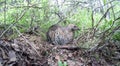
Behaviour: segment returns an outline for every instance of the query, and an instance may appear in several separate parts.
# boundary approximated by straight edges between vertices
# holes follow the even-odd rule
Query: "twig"
[[[0,35],[0,39],[12,26],[15,24],[23,17],[27,10],[28,9],[24,9],[24,13],[23,11],[21,15],[17,20],[18,21],[13,21],[13,22],[4,32]]]
[[[115,20],[116,16],[115,18],[115,13],[113,7],[112,7],[112,11],[114,19]],[[111,6],[114,6],[112,4],[112,2],[110,2]]]
[[[107,2],[105,5],[101,6],[95,8],[94,11],[99,8],[103,7],[109,4],[110,3],[111,3],[116,0],[112,0],[112,1]]]
[[[110,30],[113,26],[115,22],[116,21],[120,19],[120,17],[116,18],[113,22],[113,24],[109,27],[111,28],[109,28],[100,34],[104,34]],[[101,37],[102,37],[102,36],[101,35]]]
[[[104,44],[101,46],[96,49],[99,50],[100,50],[109,45],[109,43],[105,43],[107,44]]]
[[[116,12],[115,15],[118,14],[120,14],[120,10]]]
[[[97,24],[94,26],[94,22],[92,22],[93,24],[92,24],[93,34],[92,37],[95,35],[96,29],[100,23],[103,20],[103,18],[105,18],[106,17],[106,15],[110,9],[115,6],[112,6],[106,10],[107,10],[100,19]],[[93,14],[94,11],[92,12],[92,21],[94,21]],[[93,27],[94,26],[94,27]]]
[[[92,19],[92,29],[93,33],[92,38],[95,34],[95,30],[94,25],[94,14],[93,16],[94,12],[93,10],[91,15]]]
[[[59,17],[59,21],[55,24],[57,24],[61,22],[65,22],[65,17],[62,12],[58,11],[58,14],[56,11],[55,14]]]
[[[111,7],[107,9],[107,10],[104,14],[100,19],[96,25],[95,27],[97,28],[100,23],[103,19],[104,17],[105,19],[106,15],[111,8],[115,6],[111,6]]]
[[[105,33],[107,33],[112,27],[114,25],[115,21],[119,20],[120,19],[120,17],[117,18],[113,21],[113,23],[110,28],[103,32],[102,36],[99,39],[103,38],[103,37],[106,37],[115,32],[116,30],[120,29],[120,26],[117,27],[115,28],[114,28],[112,32],[109,33],[107,36],[105,36]],[[99,50],[108,45],[108,44],[103,44],[103,45],[101,44],[102,41],[100,41],[94,46],[89,50],[90,53],[92,51],[94,52],[95,50]],[[103,39],[102,39],[103,40]],[[100,45],[101,44],[101,45]],[[102,45],[102,46],[101,45]],[[101,47],[100,47],[101,46]]]
[[[115,32],[115,31],[120,30],[120,26],[119,26],[115,28],[114,27],[113,31],[108,34],[109,38],[110,41],[111,36],[109,36]]]
[[[98,48],[99,44],[96,44],[96,45],[89,49],[88,52],[92,52],[91,51],[93,52]]]
[[[92,21],[92,28],[94,28],[94,14],[93,16],[94,12],[93,10],[91,15]]]
[[[25,7],[31,8],[35,8],[42,9],[44,7],[40,7],[33,5],[29,5],[25,6],[15,6],[10,8],[27,8]]]
[[[6,0],[5,0],[4,4],[5,2],[4,11],[4,24],[6,25]],[[6,26],[4,27],[6,28]]]
[[[57,47],[57,49],[61,49],[72,50],[76,50],[83,49],[77,46],[59,46],[61,47]]]
[[[5,1],[1,1],[0,4],[1,5],[5,3]]]

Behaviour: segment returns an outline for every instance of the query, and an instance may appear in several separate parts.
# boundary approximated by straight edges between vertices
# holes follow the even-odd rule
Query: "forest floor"
[[[98,56],[97,54],[100,54],[95,52],[96,54],[91,54],[90,52],[86,51],[87,50],[83,48],[79,48],[74,45],[75,44],[61,45],[62,46],[58,45],[54,45],[50,44],[44,40],[39,36],[31,35],[27,34],[23,34],[23,35],[13,40],[8,40],[4,39],[0,40],[0,66],[58,66],[59,62],[67,63],[67,66],[113,66],[111,65],[110,65],[112,60],[109,60],[109,58],[107,58],[109,63],[107,63],[105,58],[101,57],[99,60],[99,56],[98,59],[97,60],[95,56]],[[119,62],[119,60],[116,61]]]

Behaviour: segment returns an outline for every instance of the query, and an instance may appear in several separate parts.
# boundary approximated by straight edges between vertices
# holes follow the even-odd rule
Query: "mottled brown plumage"
[[[69,24],[68,26],[64,27],[57,25],[52,25],[48,30],[47,35],[46,33],[47,39],[47,41],[51,43],[61,45],[69,43],[73,40],[74,34],[75,31],[79,29],[78,27],[73,24]]]

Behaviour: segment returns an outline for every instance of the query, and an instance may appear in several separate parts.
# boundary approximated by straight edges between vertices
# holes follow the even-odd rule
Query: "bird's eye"
[[[74,26],[75,29],[77,26]]]

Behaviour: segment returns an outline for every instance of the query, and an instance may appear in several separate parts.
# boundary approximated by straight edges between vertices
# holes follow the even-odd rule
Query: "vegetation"
[[[76,0],[55,0],[57,1],[51,0],[0,0],[0,39],[7,39],[11,40],[15,39],[21,35],[22,34],[28,33],[29,34],[34,34],[41,37],[41,40],[44,41],[46,40],[46,33],[48,29],[51,25],[58,24],[65,26],[72,23],[72,24],[76,24],[80,29],[81,30],[77,32],[76,31],[74,39],[75,37],[74,45],[75,43],[78,47],[85,48],[86,48],[87,51],[93,53],[93,54],[97,59],[102,57],[94,53],[96,50],[98,53],[98,50],[101,51],[101,56],[103,51],[104,58],[105,57],[107,57],[107,60],[111,60],[115,54],[116,52],[120,53],[120,29],[120,1],[118,0]],[[61,66],[67,66],[67,63],[62,63],[62,61],[58,61],[58,65]],[[111,49],[112,49],[111,46],[112,46],[116,47],[114,48],[116,50],[112,51]],[[111,51],[107,52],[110,49]],[[110,44],[109,46],[108,48],[108,44]],[[120,63],[116,63],[119,65]],[[109,54],[110,53],[111,53],[113,54]],[[107,49],[106,47],[107,45]]]
[[[66,62],[62,63],[63,62],[59,60],[58,62],[58,66],[67,66],[67,63]]]
[[[67,12],[62,12],[62,10],[60,15],[60,8],[58,8],[59,4],[58,6],[56,5],[51,4],[52,2],[53,1],[49,2],[49,0],[41,0],[43,1],[36,0],[38,1],[33,0],[29,2],[29,0],[27,1],[22,0],[20,1],[15,1],[17,0],[13,1],[9,0],[8,1],[7,0],[5,4],[4,1],[1,1],[1,6],[2,4],[1,8],[0,19],[1,24],[10,24],[16,21],[16,19],[20,17],[23,12],[25,11],[25,13],[20,20],[19,19],[15,25],[16,26],[20,26],[16,28],[22,27],[20,29],[20,31],[24,32],[31,27],[33,28],[35,26],[39,26],[41,28],[41,32],[43,32],[40,34],[44,34],[48,28],[52,25],[57,23],[60,19],[61,21],[61,22],[64,26],[64,21],[66,24],[73,23],[78,25],[81,29],[81,30],[78,34],[85,29],[93,27],[92,26],[92,20],[91,18],[92,10],[88,8],[90,7],[85,8],[81,8],[81,6],[79,9],[79,5],[74,6],[70,5],[70,6],[66,4],[62,4],[66,6],[63,6],[63,8],[61,8],[61,10],[65,8],[65,7],[69,7],[71,6],[70,10],[65,9],[66,11]],[[120,3],[116,2],[118,1],[113,1],[115,2],[112,2],[112,4],[117,4],[113,7],[114,9],[114,13],[116,13],[116,14],[113,14],[112,11],[113,11],[111,7],[111,10],[109,11],[110,15],[109,13],[109,19],[105,19],[99,24],[98,28],[102,31],[103,31],[108,28],[112,25],[112,21],[114,21],[114,15],[117,18],[120,14],[118,13],[120,9],[119,10],[119,5]],[[102,14],[97,12],[93,12],[95,13],[94,16],[94,26],[99,21],[102,16]],[[104,0],[104,5],[107,5],[106,1]],[[104,9],[104,13],[106,10],[108,9]],[[5,12],[4,10],[5,7]],[[71,0],[70,2],[72,2]],[[117,16],[115,15],[117,14]],[[96,9],[97,11],[97,8]],[[118,22],[117,23],[118,25]]]

